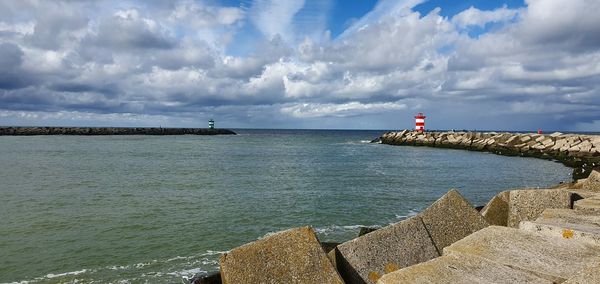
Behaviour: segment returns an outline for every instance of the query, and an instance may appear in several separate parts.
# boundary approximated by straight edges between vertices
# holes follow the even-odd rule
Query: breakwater
[[[220,256],[220,273],[203,278],[192,279],[192,283],[348,283],[355,284],[444,283],[599,283],[600,229],[598,222],[600,215],[600,172],[593,171],[588,179],[551,189],[517,189],[499,192],[479,212],[456,190],[451,190],[420,213],[343,243],[330,246],[319,242],[312,227],[302,227],[281,231],[233,249]]]
[[[383,144],[396,145],[427,146],[432,147],[462,149],[476,151],[483,151],[501,155],[514,156],[533,157],[559,161],[567,166],[575,168],[573,177],[576,179],[586,177],[592,169],[600,164],[600,136],[596,135],[565,134],[557,132],[547,135],[543,134],[495,132],[419,132],[404,130],[402,131],[384,133],[378,140]]]
[[[0,127],[0,136],[5,136],[9,135],[18,136],[45,135],[235,135],[236,133],[227,129],[192,128],[167,128],[113,127]]]

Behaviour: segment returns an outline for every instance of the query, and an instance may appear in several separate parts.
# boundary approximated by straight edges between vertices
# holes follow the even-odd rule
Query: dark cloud
[[[20,74],[21,66],[24,53],[17,45],[9,43],[2,43],[0,46],[0,90],[11,90],[23,88],[29,84],[30,78],[24,74]]]

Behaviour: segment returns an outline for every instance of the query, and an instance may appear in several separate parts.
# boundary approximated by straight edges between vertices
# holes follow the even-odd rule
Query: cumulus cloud
[[[160,125],[190,126],[208,117],[217,118],[232,126],[249,127],[278,127],[395,128],[410,127],[413,112],[423,111],[430,114],[429,125],[435,128],[490,128],[521,129],[598,127],[600,119],[600,19],[592,12],[600,9],[599,1],[589,0],[558,1],[550,0],[528,0],[525,7],[484,10],[471,7],[451,17],[441,16],[439,8],[423,15],[411,9],[425,0],[380,1],[372,11],[356,21],[339,36],[332,38],[327,31],[327,13],[332,1],[280,1],[262,0],[246,1],[239,7],[222,6],[212,1],[0,1],[0,124],[42,124],[46,121],[72,123],[78,119],[84,124],[142,124],[143,119]]]
[[[514,19],[519,15],[519,11],[514,9],[508,9],[505,5],[503,8],[497,9],[490,11],[483,11],[478,9],[471,6],[470,8],[452,17],[452,22],[456,25],[461,28],[465,28],[471,26],[485,27],[486,24],[490,23],[494,23],[510,21]]]

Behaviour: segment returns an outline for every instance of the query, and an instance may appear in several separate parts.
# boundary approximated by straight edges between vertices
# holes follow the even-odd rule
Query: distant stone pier
[[[559,161],[570,167],[576,168],[574,175],[575,179],[587,176],[594,167],[600,166],[600,136],[596,135],[566,134],[556,132],[548,135],[528,133],[486,132],[418,132],[405,130],[394,132],[387,132],[378,139],[384,144],[395,145],[403,145],[424,146],[444,148],[451,148],[489,152],[502,155],[513,156],[535,157]]]
[[[227,129],[192,128],[163,128],[107,127],[0,127],[0,136],[5,136],[9,135],[16,136],[47,135],[235,135],[236,133]]]

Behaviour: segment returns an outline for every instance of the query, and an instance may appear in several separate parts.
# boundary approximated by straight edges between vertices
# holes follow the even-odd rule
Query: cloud
[[[485,27],[486,24],[490,23],[494,23],[510,21],[516,18],[520,11],[513,9],[509,9],[505,6],[501,8],[490,11],[483,11],[478,9],[471,6],[470,8],[452,17],[451,21],[460,28],[465,28],[471,26]]]
[[[87,124],[118,123],[125,125],[141,124],[143,119],[164,125],[190,126],[209,116],[232,126],[245,127],[282,127],[387,128],[410,127],[413,112],[427,112],[432,128],[490,128],[517,129],[597,127],[600,116],[600,19],[592,12],[600,9],[598,1],[586,0],[561,1],[529,0],[526,7],[483,10],[472,7],[448,18],[435,9],[424,15],[412,10],[422,0],[380,1],[372,11],[356,21],[338,37],[332,39],[327,32],[329,1],[247,1],[238,7],[225,6],[212,1],[131,1],[0,1],[0,120],[5,123],[44,124],[43,118],[71,123],[79,119]]]
[[[304,5],[304,0],[276,1],[278,0],[254,0],[252,5],[251,14],[251,19],[254,24],[269,40],[278,35],[283,36],[290,35],[292,30],[291,26],[293,17],[300,11]]]
[[[386,111],[396,111],[406,109],[407,105],[400,103],[373,103],[363,104],[359,102],[348,102],[350,103],[338,104],[300,104],[281,108],[282,113],[290,115],[297,118],[309,118],[333,116],[340,117],[359,116],[359,115],[379,113]]]

